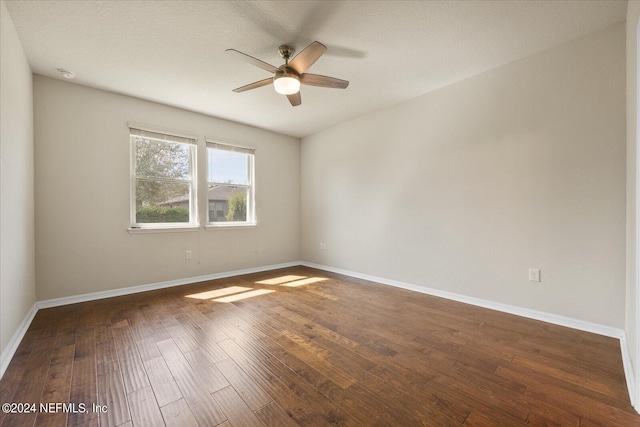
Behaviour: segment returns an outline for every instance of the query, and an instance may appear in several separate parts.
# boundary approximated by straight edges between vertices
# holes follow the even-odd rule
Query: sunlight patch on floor
[[[274,290],[262,289],[259,289],[251,291],[242,293],[228,296],[215,299],[212,301],[228,303],[237,301],[256,296],[270,293],[275,292]]]
[[[307,278],[305,277],[307,276],[287,275],[286,276],[282,276],[270,279],[254,282],[258,284],[269,285],[279,285],[284,283],[298,280]]]
[[[267,285],[275,285],[289,287],[296,287],[328,280],[327,278],[317,277],[300,276],[294,275],[284,275],[286,276],[275,277],[275,278],[263,280],[255,282],[256,284]]]
[[[213,299],[229,295],[247,291],[251,290],[252,288],[237,286],[228,287],[189,295],[185,297],[204,300]]]
[[[269,289],[255,289],[250,287],[238,286],[231,286],[223,288],[214,289],[184,296],[189,298],[226,303],[243,300],[244,299],[276,292],[275,290]],[[255,282],[256,284],[272,286],[280,286],[293,288],[320,282],[324,281],[329,279],[322,277],[313,277],[294,275],[285,275]]]
[[[309,278],[305,278],[286,283],[283,283],[282,286],[291,287],[296,287],[305,285],[319,282],[327,280],[327,278],[316,277],[313,277]]]

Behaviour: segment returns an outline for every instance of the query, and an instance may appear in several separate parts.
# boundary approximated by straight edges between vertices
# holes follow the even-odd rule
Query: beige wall
[[[21,44],[4,2],[0,2],[0,94],[0,162],[0,245],[0,352],[4,352],[25,317],[36,301],[35,292],[34,196],[33,108],[32,83],[32,74]]]
[[[133,98],[39,76],[34,76],[34,91],[36,188],[36,264],[38,301],[63,297],[294,261],[298,260],[300,235],[300,140],[247,126]],[[256,197],[258,224],[256,228],[128,235],[130,154],[127,121],[137,122],[192,133],[198,136],[198,178],[200,183],[206,182],[205,136],[226,138],[256,149]],[[206,218],[206,186],[200,185],[199,218]],[[193,259],[185,260],[185,250],[193,250]]]
[[[637,31],[640,12],[640,1],[629,1],[628,5],[626,26],[627,34],[626,40],[627,48],[626,52],[627,64],[627,116],[627,245],[627,275],[625,328],[629,352],[634,370],[638,370],[639,359],[638,348],[639,319],[638,280],[637,259],[638,255],[637,250],[637,205],[638,201],[637,192],[637,137],[638,133],[637,110],[638,70],[637,66],[638,56]],[[636,388],[640,385],[637,377]],[[638,406],[638,399],[639,395],[636,399],[636,406]]]
[[[619,328],[625,324],[625,28],[621,25],[599,32],[380,111],[302,139],[302,258],[311,262]],[[542,283],[528,282],[528,267],[541,268]],[[327,251],[319,251],[319,242],[327,243]]]

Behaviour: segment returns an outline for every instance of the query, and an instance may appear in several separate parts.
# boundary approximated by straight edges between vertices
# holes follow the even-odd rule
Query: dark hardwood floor
[[[304,267],[298,267],[65,306],[39,311],[0,383],[0,403],[35,404],[32,412],[0,414],[0,425],[5,426],[263,426],[495,426],[542,425],[581,426],[640,426],[640,419],[629,403],[617,340]]]

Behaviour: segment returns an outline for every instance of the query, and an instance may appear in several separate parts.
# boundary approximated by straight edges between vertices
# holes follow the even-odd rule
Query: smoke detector
[[[76,74],[74,72],[62,69],[57,69],[57,70],[63,78],[68,79],[70,80],[75,78]]]

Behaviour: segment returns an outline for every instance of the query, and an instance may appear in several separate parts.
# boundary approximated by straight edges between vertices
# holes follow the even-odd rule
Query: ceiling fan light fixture
[[[336,88],[345,89],[349,85],[348,81],[321,75],[307,73],[306,70],[314,64],[324,53],[328,49],[322,43],[314,41],[290,60],[295,50],[289,45],[281,45],[278,50],[285,63],[277,67],[234,49],[225,50],[240,59],[266,71],[272,73],[272,77],[264,79],[233,89],[234,93],[239,93],[265,86],[273,83],[276,93],[285,95],[293,107],[301,105],[300,85],[307,85],[328,88]]]
[[[274,77],[274,87],[277,92],[284,95],[291,95],[299,92],[300,88],[300,82],[298,77],[292,74],[285,74],[278,77]]]

